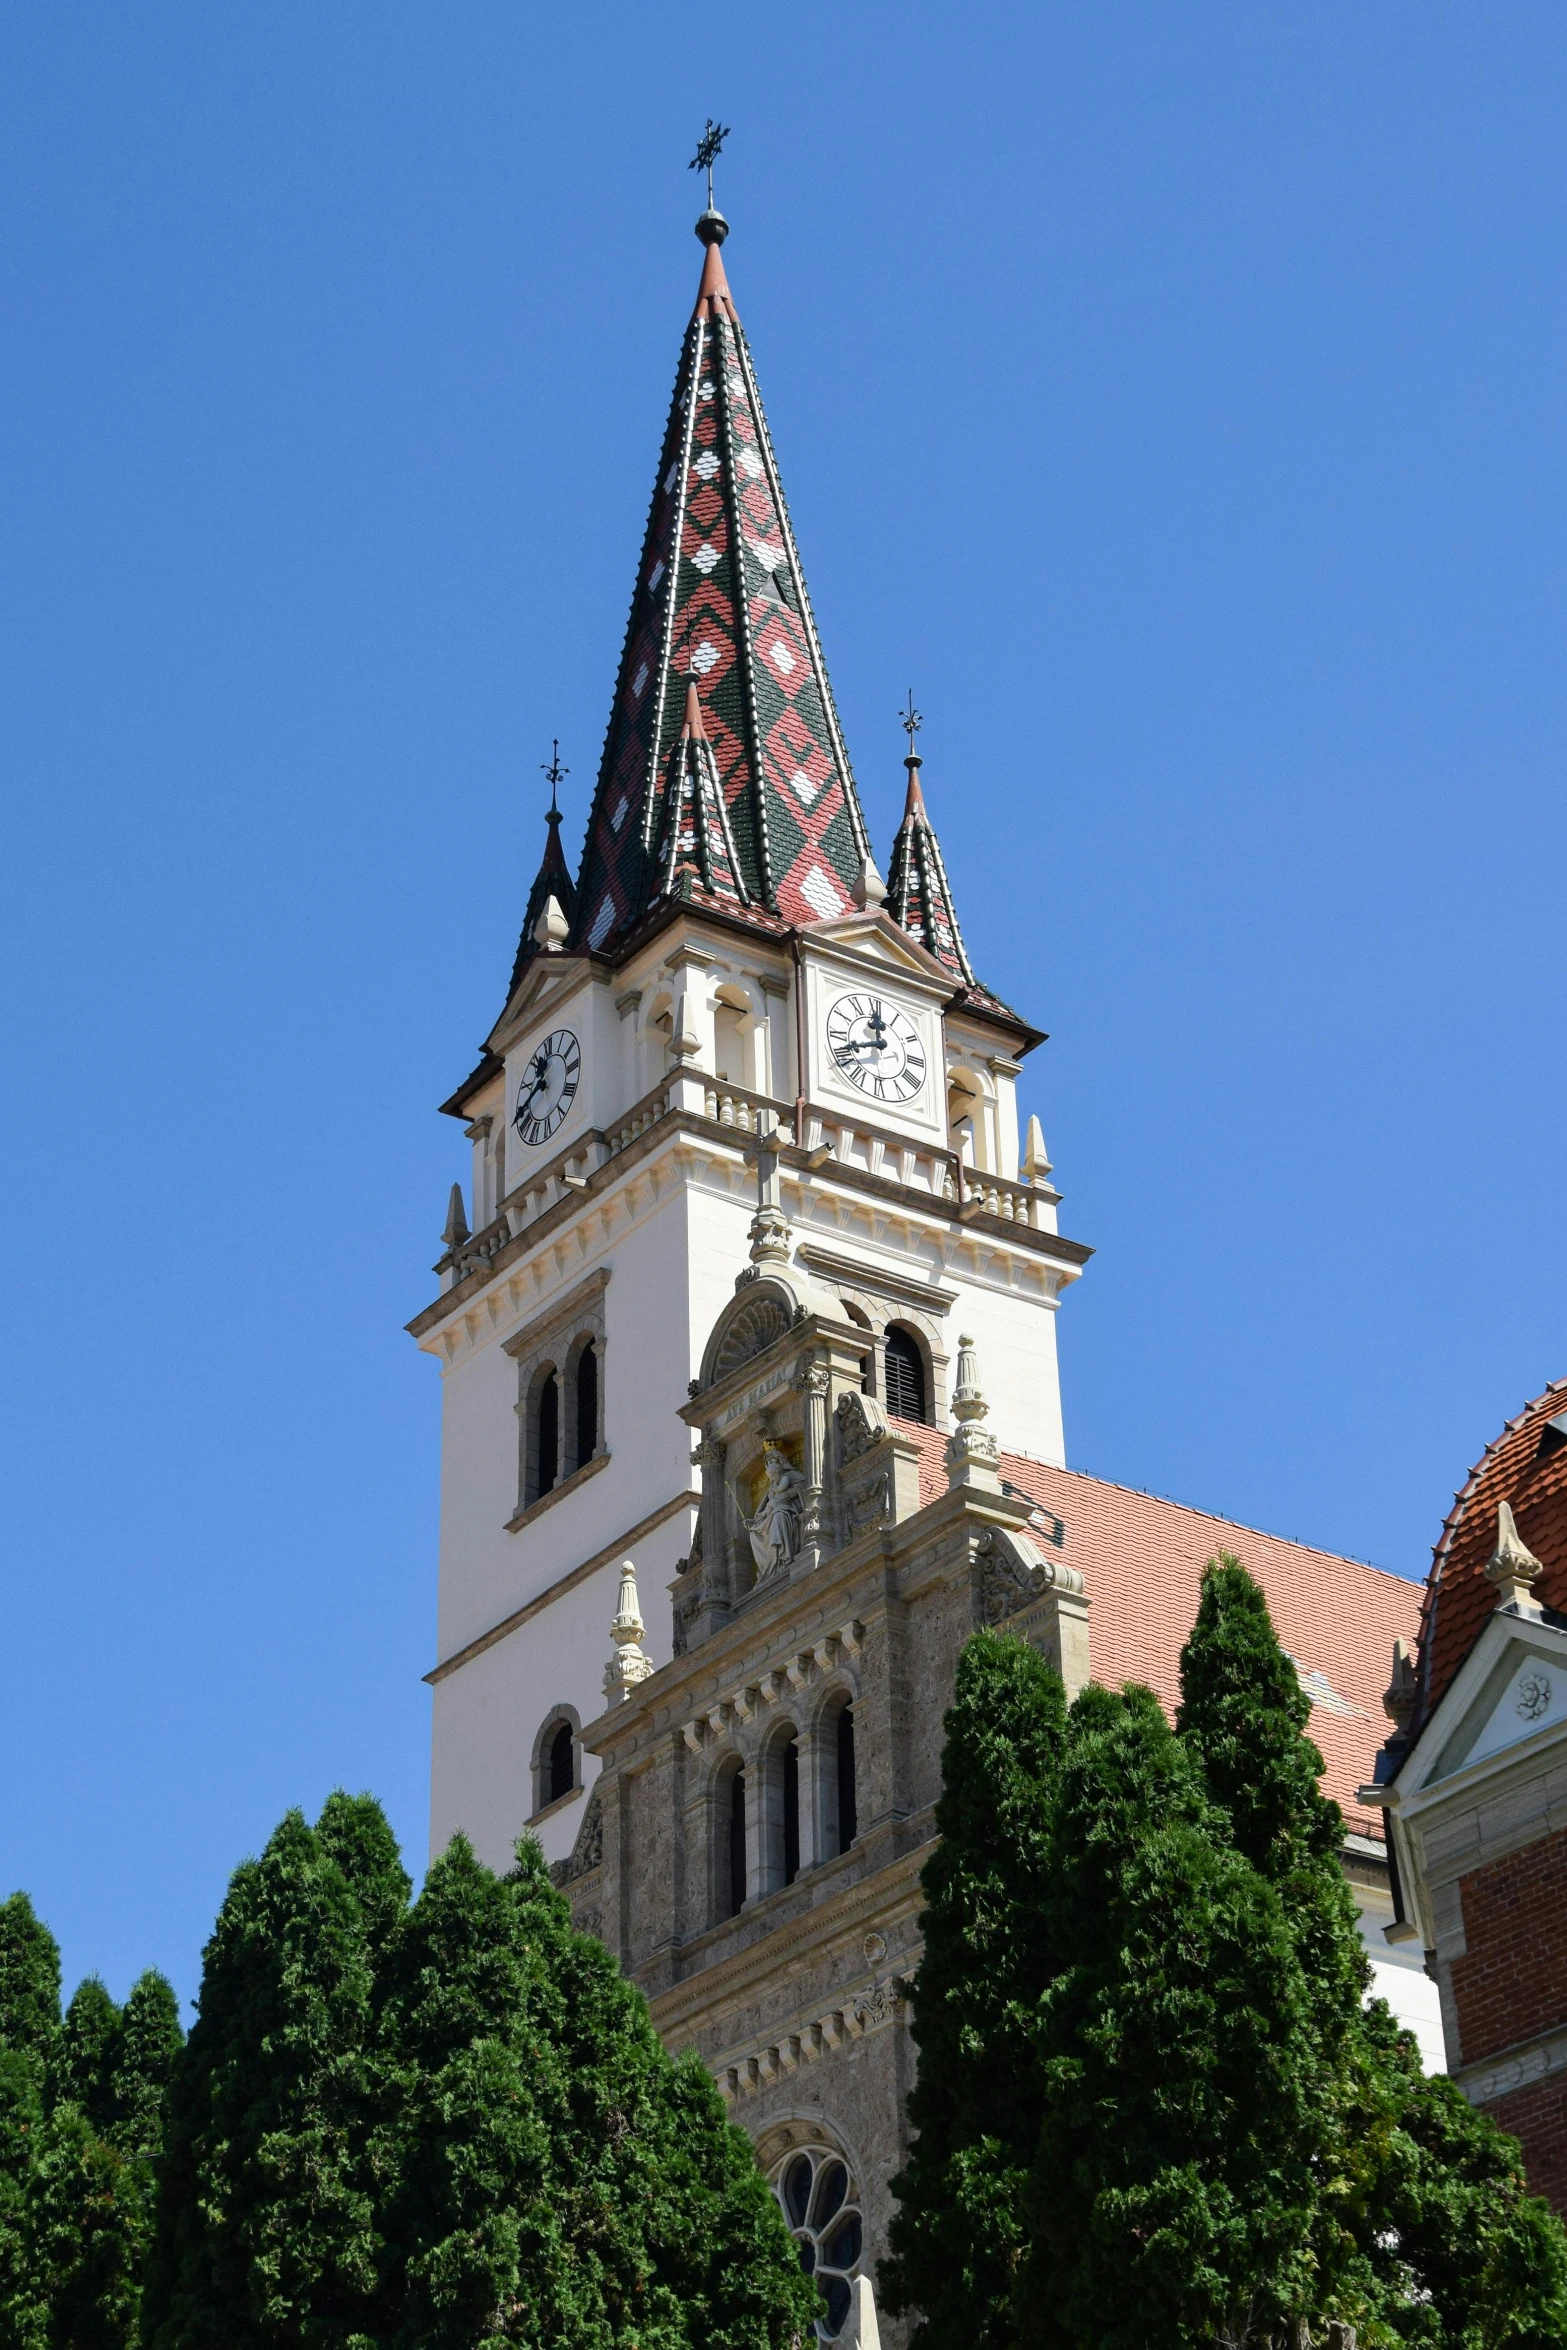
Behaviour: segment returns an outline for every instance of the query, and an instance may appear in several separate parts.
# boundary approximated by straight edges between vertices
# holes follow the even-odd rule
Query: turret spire
[[[851,911],[859,868],[870,851],[751,364],[720,254],[729,226],[711,205],[695,226],[706,251],[696,306],[686,333],[585,847],[573,944],[607,954],[653,910],[685,868],[684,894],[770,927],[828,919]],[[723,134],[710,123],[695,163],[708,168]],[[684,836],[686,786],[693,832]],[[707,778],[712,796],[695,788],[698,772]],[[696,826],[706,831],[706,867]]]
[[[963,942],[937,840],[928,818],[919,779],[923,762],[915,747],[915,737],[924,720],[913,707],[912,690],[900,721],[910,740],[904,760],[908,779],[904,817],[894,843],[887,882],[886,912],[959,980],[972,986],[975,978]]]
[[[508,992],[508,1002],[528,965],[539,951],[538,926],[552,898],[570,925],[576,917],[577,893],[560,838],[561,813],[558,804],[558,785],[571,772],[559,762],[559,741],[552,743],[552,760],[540,766],[551,788],[550,806],[546,814],[547,836],[542,860],[530,892]]]

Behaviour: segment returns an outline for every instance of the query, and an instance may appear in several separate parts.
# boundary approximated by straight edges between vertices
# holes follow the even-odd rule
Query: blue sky
[[[5,1347],[0,1891],[25,1884],[63,1939],[68,1977],[161,1964],[187,1992],[228,1871],[290,1804],[369,1784],[422,1856],[433,1630],[438,1380],[401,1328],[425,1300],[461,1131],[434,1115],[498,1008],[541,835],[539,763],[561,737],[570,839],[579,843],[678,345],[700,262],[689,154],[707,113],[735,126],[719,181],[728,245],[860,786],[885,856],[900,803],[898,704],[915,687],[929,802],[981,974],[1052,1033],[1024,1081],[1056,1160],[1067,1229],[1099,1250],[1060,1321],[1073,1464],[1419,1574],[1455,1484],[1501,1422],[1566,1366],[1561,1228],[1564,480],[1567,19],[1555,4],[664,7],[13,4],[0,23],[0,497]]]

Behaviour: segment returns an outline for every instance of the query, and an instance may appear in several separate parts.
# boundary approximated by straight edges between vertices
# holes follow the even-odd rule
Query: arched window
[[[598,1448],[599,1400],[598,1357],[595,1343],[590,1338],[583,1345],[576,1359],[575,1372],[575,1436],[574,1467],[580,1467],[593,1458]]]
[[[577,1793],[581,1785],[579,1736],[580,1724],[577,1714],[570,1706],[559,1705],[546,1716],[534,1742],[532,1758],[532,1812],[536,1816]]]
[[[892,1323],[887,1330],[885,1346],[886,1408],[891,1417],[924,1423],[928,1419],[925,1365],[922,1351],[914,1334],[901,1325]]]
[[[745,1905],[747,1886],[747,1868],[744,1771],[736,1768],[729,1780],[727,1794],[727,1905],[726,1916],[737,1916]]]
[[[816,2144],[788,2155],[771,2180],[798,2248],[803,2268],[819,2284],[826,2306],[814,2329],[818,2340],[830,2342],[840,2338],[852,2305],[852,2280],[858,2271],[863,2248],[863,2226],[855,2184],[845,2163],[834,2148]]]
[[[560,1463],[560,1403],[558,1378],[552,1366],[539,1387],[536,1408],[536,1497],[541,1498],[553,1490],[559,1479]]]
[[[794,1882],[799,1873],[801,1852],[799,1774],[799,1749],[793,1724],[783,1724],[760,1757],[760,1833],[762,1841],[761,1889],[769,1893]]]
[[[570,1724],[562,1722],[552,1735],[548,1749],[546,1802],[559,1802],[573,1791],[575,1784],[575,1742]]]
[[[841,1853],[848,1852],[858,1832],[854,1725],[852,1706],[846,1703],[839,1711],[835,1725],[836,1801],[837,1850]]]

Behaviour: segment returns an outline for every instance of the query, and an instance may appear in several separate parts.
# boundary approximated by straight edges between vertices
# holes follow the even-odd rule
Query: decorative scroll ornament
[[[1497,1547],[1485,1571],[1498,1588],[1498,1607],[1524,1616],[1539,1617],[1542,1611],[1532,1595],[1532,1586],[1543,1565],[1528,1548],[1519,1534],[1511,1506],[1504,1501],[1498,1504]]]
[[[835,1410],[840,1463],[846,1466],[867,1454],[887,1433],[887,1417],[878,1402],[852,1389],[840,1394]]]
[[[603,1685],[607,1699],[626,1701],[639,1684],[650,1676],[655,1668],[639,1645],[645,1626],[641,1617],[633,1562],[628,1559],[622,1565],[617,1610],[609,1629],[616,1649],[605,1671]]]
[[[975,1546],[981,1569],[980,1596],[984,1621],[995,1626],[1032,1605],[1052,1589],[1079,1598],[1084,1590],[1082,1578],[1072,1569],[1041,1559],[1023,1539],[996,1528],[982,1534]]]

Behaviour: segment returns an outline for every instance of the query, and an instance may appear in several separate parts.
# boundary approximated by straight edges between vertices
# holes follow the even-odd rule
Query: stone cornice
[[[495,1254],[411,1319],[405,1328],[417,1339],[425,1339],[473,1306],[495,1280],[512,1269],[624,1180],[653,1153],[684,1138],[742,1156],[746,1137],[741,1130],[687,1109],[669,1109],[653,1119],[643,1131],[496,1249]],[[1093,1254],[1092,1248],[1058,1234],[1037,1230],[966,1203],[948,1202],[892,1178],[809,1152],[785,1141],[779,1148],[780,1168],[809,1188],[840,1188],[896,1208],[911,1219],[962,1241],[981,1234],[998,1249],[1060,1268],[1064,1280],[1074,1279]],[[607,1143],[607,1134],[595,1128],[577,1136],[557,1158],[561,1165]],[[557,1169],[554,1161],[528,1179],[535,1187]],[[919,1148],[903,1136],[899,1147]]]
[[[700,1508],[700,1495],[689,1490],[671,1498],[588,1559],[566,1572],[534,1597],[422,1676],[425,1682],[434,1686],[514,1631],[559,1598],[626,1553],[684,1507]]]

